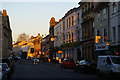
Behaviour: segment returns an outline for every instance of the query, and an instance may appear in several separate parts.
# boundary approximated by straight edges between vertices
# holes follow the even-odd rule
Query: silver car
[[[34,64],[38,64],[39,63],[39,59],[38,58],[34,58],[32,59]]]

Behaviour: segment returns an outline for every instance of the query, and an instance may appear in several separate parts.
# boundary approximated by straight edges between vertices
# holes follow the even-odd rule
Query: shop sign
[[[104,43],[100,44],[95,44],[95,50],[97,51],[104,50],[108,50],[108,46]]]

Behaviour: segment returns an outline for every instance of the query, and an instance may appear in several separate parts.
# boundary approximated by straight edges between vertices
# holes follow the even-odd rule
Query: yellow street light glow
[[[99,39],[101,39],[101,36],[96,36],[95,39],[95,43],[99,43]]]
[[[50,59],[48,59],[48,62],[50,62]]]
[[[49,39],[52,41],[54,41],[54,38]]]
[[[106,45],[109,46],[110,45],[107,41]]]
[[[63,53],[63,51],[58,51],[58,53]]]
[[[58,56],[57,58],[56,56],[56,60],[59,60]]]

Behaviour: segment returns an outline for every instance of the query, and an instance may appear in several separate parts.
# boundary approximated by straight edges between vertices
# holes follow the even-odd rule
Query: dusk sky
[[[55,17],[57,22],[58,20],[59,22],[59,18],[60,19],[64,16],[67,11],[75,7],[76,7],[80,6],[78,4],[79,1],[74,1],[76,2],[2,2],[2,9],[6,9],[9,16],[11,29],[12,29],[13,40],[14,42],[17,38],[19,34],[24,33],[28,34],[30,36],[37,36],[38,32],[39,33],[42,35],[48,34],[49,32],[49,22],[51,18],[51,17]]]

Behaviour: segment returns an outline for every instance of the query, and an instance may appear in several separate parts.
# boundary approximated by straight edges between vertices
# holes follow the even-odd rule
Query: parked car
[[[0,80],[2,80],[2,66],[0,66]]]
[[[108,55],[104,56],[98,56],[97,67],[97,71],[98,75],[102,75],[103,73],[106,74],[112,75],[116,74],[116,73],[120,75],[120,56],[117,56]]]
[[[71,58],[66,58],[62,61],[61,66],[61,67],[66,68],[74,68],[75,67],[75,63],[73,59]]]
[[[33,58],[32,59],[34,64],[38,64],[39,63],[39,59],[35,57]]]
[[[2,78],[3,80],[9,78],[10,76],[10,69],[7,64],[8,63],[0,63],[0,66],[2,66]]]
[[[97,64],[93,62],[86,60],[82,60],[78,63],[76,63],[75,68],[74,68],[76,72],[95,72],[96,70],[96,68]]]
[[[8,67],[10,68],[11,74],[14,70],[14,62],[9,58],[2,58],[2,63],[7,63]]]

